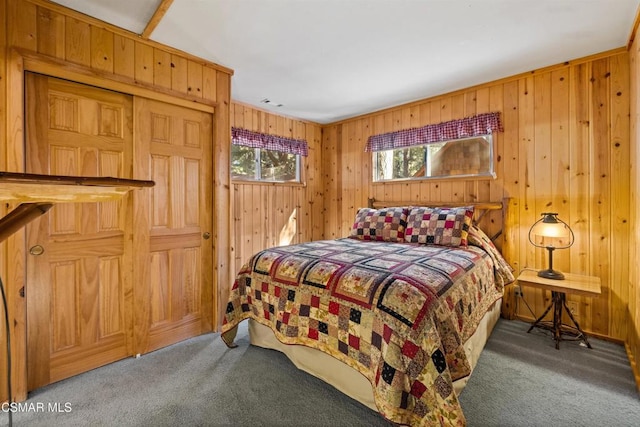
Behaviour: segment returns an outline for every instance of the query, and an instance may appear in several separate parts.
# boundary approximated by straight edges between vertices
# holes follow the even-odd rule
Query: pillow
[[[363,208],[359,209],[355,218],[350,237],[364,240],[368,240],[392,242],[404,242],[407,219],[408,209],[403,207],[393,207],[376,210],[377,209]]]
[[[468,207],[440,208],[418,207],[413,207],[409,212],[405,237],[406,242],[415,243],[430,244],[455,247],[462,246],[466,247],[468,232],[472,222],[474,207]]]

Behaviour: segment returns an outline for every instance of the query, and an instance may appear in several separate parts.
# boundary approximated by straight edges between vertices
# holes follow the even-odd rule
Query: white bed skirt
[[[281,342],[277,339],[270,328],[250,319],[248,326],[251,344],[261,347],[281,351],[300,369],[317,377],[332,385],[345,394],[374,410],[378,410],[374,401],[372,385],[367,378],[355,369],[329,355],[318,350],[300,345],[288,345]],[[502,300],[498,300],[483,318],[475,332],[465,344],[464,348],[473,371],[479,358],[480,354],[500,316]],[[455,391],[459,395],[469,380],[468,376],[458,380],[453,383]]]

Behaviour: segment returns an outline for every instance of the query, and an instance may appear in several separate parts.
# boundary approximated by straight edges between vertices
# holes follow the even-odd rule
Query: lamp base
[[[564,274],[560,272],[552,269],[549,269],[545,270],[540,270],[537,275],[544,278],[555,280],[563,280],[565,279]]]

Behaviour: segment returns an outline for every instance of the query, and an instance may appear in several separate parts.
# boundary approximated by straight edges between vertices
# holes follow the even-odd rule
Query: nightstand
[[[601,282],[599,277],[580,275],[576,274],[564,273],[565,280],[556,280],[544,278],[537,275],[537,271],[529,270],[524,270],[517,278],[518,282],[525,285],[548,290],[552,292],[552,301],[541,316],[534,321],[528,331],[529,332],[535,327],[551,330],[554,334],[554,338],[556,342],[556,349],[559,349],[559,344],[562,339],[563,334],[571,335],[576,339],[581,339],[590,348],[592,348],[585,333],[581,328],[566,304],[566,294],[573,294],[591,297],[595,297],[601,294]],[[562,315],[563,307],[566,312],[575,326],[566,325],[562,323]],[[552,322],[542,320],[553,306],[554,311]]]

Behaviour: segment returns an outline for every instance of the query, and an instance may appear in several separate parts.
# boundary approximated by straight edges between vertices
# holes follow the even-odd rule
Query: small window
[[[423,179],[461,177],[495,177],[493,162],[493,153],[492,134],[475,137],[458,139],[403,148],[379,151],[373,151],[373,164],[374,182],[412,179]]]
[[[261,148],[255,148],[238,145],[232,145],[231,156],[231,171],[232,179],[277,182],[300,182],[300,155]]]

